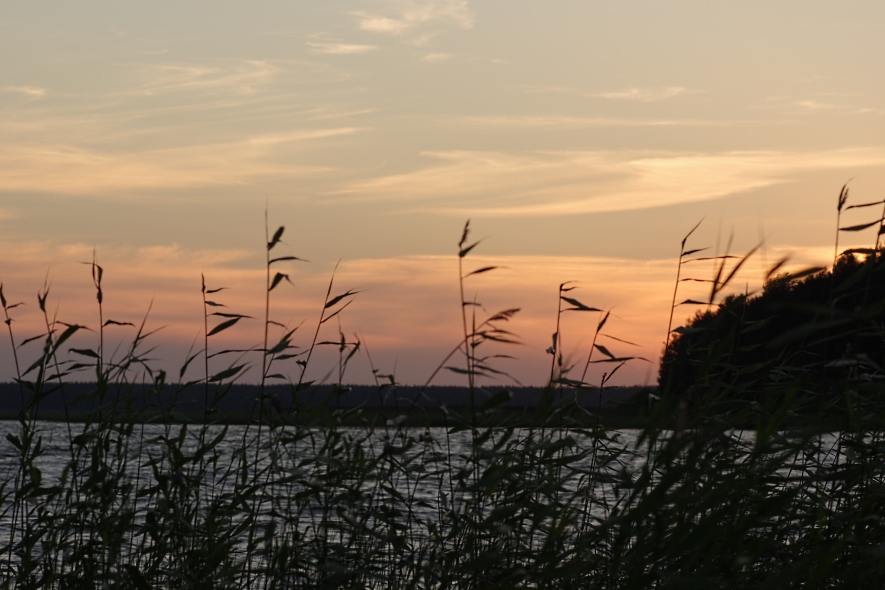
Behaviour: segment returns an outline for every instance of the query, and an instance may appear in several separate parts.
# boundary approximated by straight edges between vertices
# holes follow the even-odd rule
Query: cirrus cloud
[[[360,44],[328,43],[308,42],[312,52],[321,54],[338,55],[353,55],[366,53],[378,49],[377,46]]]
[[[380,177],[349,185],[337,192],[356,198],[412,201],[418,209],[462,216],[545,216],[632,210],[710,200],[753,191],[795,180],[811,171],[885,165],[885,149],[873,147],[809,152],[758,151],[736,151],[716,153],[675,152],[581,151],[534,152],[518,154],[495,152],[455,151],[426,153],[436,164],[414,171]]]
[[[650,89],[631,88],[625,90],[585,94],[589,97],[613,100],[623,100],[639,102],[654,102],[678,96],[687,92],[687,88],[676,86],[669,86],[664,88]]]
[[[268,87],[280,71],[279,66],[260,60],[220,60],[209,63],[167,63],[143,65],[132,68],[139,82],[124,90],[126,94],[144,95],[149,96],[170,93],[218,92],[227,92],[237,95],[254,94],[260,88]]]
[[[46,95],[47,91],[45,88],[41,88],[30,86],[5,86],[2,91],[9,93],[14,93],[24,95],[32,98],[39,99]]]
[[[426,55],[421,58],[421,61],[432,63],[437,63],[449,60],[453,57],[452,54],[446,53],[432,53]]]
[[[162,188],[186,190],[201,187],[250,184],[267,181],[285,182],[292,179],[327,172],[329,168],[276,161],[275,156],[289,145],[354,134],[364,129],[354,127],[289,131],[280,133],[257,135],[220,143],[199,143],[187,146],[125,152],[66,144],[0,145],[0,185],[4,191],[61,193],[68,194],[104,194]]]
[[[408,37],[408,42],[417,46],[425,45],[438,33],[440,28],[452,26],[463,29],[471,29],[474,25],[474,15],[466,0],[401,0],[387,3],[388,7],[383,15],[376,12],[356,11],[351,14],[359,19],[358,29],[365,32]]]

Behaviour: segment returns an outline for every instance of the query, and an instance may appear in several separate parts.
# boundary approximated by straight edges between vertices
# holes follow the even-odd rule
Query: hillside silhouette
[[[838,258],[832,269],[822,269],[803,277],[781,275],[769,280],[759,295],[730,295],[719,305],[697,312],[685,326],[678,328],[663,355],[659,375],[659,385],[663,394],[681,394],[699,387],[727,387],[731,396],[751,400],[759,399],[769,388],[782,382],[806,391],[833,393],[838,383],[880,380],[885,362],[885,262],[881,251],[858,254],[849,250]]]

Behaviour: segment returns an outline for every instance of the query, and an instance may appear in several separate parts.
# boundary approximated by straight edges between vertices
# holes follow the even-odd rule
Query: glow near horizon
[[[281,2],[130,6],[98,1],[65,6],[39,2],[9,6],[0,17],[0,189],[4,252],[0,275],[10,300],[26,300],[15,325],[20,339],[40,330],[34,295],[51,267],[52,297],[63,321],[95,324],[89,277],[82,265],[95,247],[106,272],[108,316],[135,322],[154,298],[151,321],[169,326],[155,336],[171,371],[200,330],[199,273],[230,289],[227,303],[243,313],[260,313],[264,204],[269,202],[272,225],[285,225],[288,252],[314,261],[292,269],[297,288],[275,291],[275,308],[284,322],[314,322],[332,266],[343,257],[336,285],[365,290],[342,317],[342,331],[362,334],[379,370],[408,383],[421,383],[459,336],[457,289],[453,252],[465,218],[470,217],[476,237],[487,237],[474,260],[508,268],[476,278],[472,287],[488,309],[523,307],[511,326],[526,345],[506,352],[520,358],[508,367],[525,384],[544,381],[559,282],[581,280],[575,296],[591,305],[616,308],[611,334],[643,345],[637,353],[655,360],[664,336],[678,240],[699,218],[707,217],[694,243],[713,246],[735,231],[734,251],[746,250],[765,234],[768,260],[792,251],[795,263],[825,263],[831,255],[835,196],[850,176],[854,201],[880,200],[885,173],[885,86],[870,60],[885,51],[885,8],[877,3],[794,2],[727,6],[696,2],[626,4],[435,1],[408,0],[297,5]],[[562,328],[565,345],[575,359],[585,356],[595,319],[574,317]],[[643,382],[655,370],[640,362],[620,375],[620,383]],[[225,342],[255,343],[255,325],[229,330]],[[366,383],[372,376],[362,358],[348,377]],[[741,282],[757,285],[765,260],[760,260]],[[333,358],[322,357],[315,376],[322,377]],[[4,351],[3,378],[13,374]]]

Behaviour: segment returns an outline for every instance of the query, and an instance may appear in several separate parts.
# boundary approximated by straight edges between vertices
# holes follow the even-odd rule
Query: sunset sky
[[[50,309],[60,320],[97,328],[98,318],[88,265],[94,248],[105,271],[105,318],[139,323],[149,308],[156,365],[175,372],[202,328],[200,280],[230,288],[218,296],[233,312],[262,315],[265,205],[272,225],[287,227],[279,252],[311,261],[288,266],[293,282],[273,291],[273,319],[299,328],[296,344],[309,344],[333,267],[340,260],[333,291],[360,290],[339,324],[349,339],[359,334],[380,373],[392,373],[403,383],[422,383],[461,337],[456,248],[466,219],[482,242],[466,259],[469,268],[498,264],[504,268],[470,278],[467,291],[489,311],[522,307],[509,326],[524,344],[494,350],[517,357],[497,364],[525,384],[542,385],[548,375],[559,283],[577,280],[573,296],[589,305],[613,310],[607,332],[640,345],[637,349],[609,340],[611,350],[648,357],[620,371],[615,383],[652,383],[666,332],[680,239],[703,217],[688,246],[723,250],[733,233],[732,253],[743,253],[764,238],[765,246],[735,282],[739,290],[758,288],[765,268],[789,253],[793,267],[832,262],[837,194],[850,178],[851,203],[885,198],[885,5],[881,2],[656,2],[405,0],[301,2],[35,2],[6,2],[0,14],[0,275],[8,301],[26,303],[12,311],[17,341],[39,333],[42,320],[35,295],[48,276]],[[567,358],[585,359],[598,315],[571,313],[563,318],[562,337]],[[252,346],[261,339],[261,321],[243,321],[211,346]],[[363,353],[348,371],[345,382],[368,383],[373,376]],[[0,349],[0,380],[14,376],[6,336]],[[333,356],[321,354],[309,374],[321,380],[333,366]],[[872,245],[874,235],[843,235],[843,245]],[[132,329],[118,326],[108,336],[113,343],[131,338]],[[879,215],[866,209],[846,215],[846,225]],[[339,325],[331,321],[320,338],[335,339]],[[708,279],[713,268],[699,264],[690,271]],[[84,334],[72,346],[92,346],[95,334]],[[40,353],[38,342],[21,350],[26,359]],[[697,287],[684,286],[684,297],[704,297]],[[676,319],[683,322],[694,310],[680,306]],[[460,383],[462,378],[450,372],[437,382]]]

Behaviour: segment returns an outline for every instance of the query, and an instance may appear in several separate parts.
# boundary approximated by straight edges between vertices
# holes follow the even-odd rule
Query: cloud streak
[[[377,46],[371,45],[355,44],[308,42],[308,46],[310,46],[313,53],[332,55],[355,55],[362,54],[377,50]]]
[[[526,115],[504,116],[500,115],[480,116],[468,116],[456,117],[456,121],[473,125],[493,126],[513,129],[526,128],[562,128],[571,129],[579,127],[731,127],[743,127],[747,125],[761,124],[759,121],[737,120],[683,119],[653,119],[598,117],[580,117],[564,115],[540,115]],[[770,121],[764,121],[765,125],[778,124]]]
[[[40,88],[31,86],[7,86],[3,88],[4,92],[24,95],[31,98],[38,99],[44,97],[48,91],[44,88]]]
[[[150,96],[163,93],[197,91],[225,91],[237,94],[252,94],[272,83],[279,71],[279,67],[266,61],[256,60],[234,60],[219,63],[201,64],[171,63],[155,65],[143,65],[135,68],[140,81],[126,92]]]
[[[0,185],[4,191],[102,195],[108,193],[160,188],[169,189],[187,189],[279,181],[327,172],[327,168],[281,162],[273,158],[274,154],[289,145],[355,134],[362,130],[354,126],[313,130],[299,130],[282,133],[257,135],[240,140],[124,153],[111,149],[99,149],[66,144],[0,145]]]
[[[381,14],[374,12],[357,11],[352,13],[358,20],[357,28],[365,32],[406,38],[407,42],[417,46],[426,45],[440,29],[453,27],[470,30],[474,25],[474,15],[466,0],[405,0],[386,3],[390,7]]]
[[[687,92],[686,88],[675,86],[670,86],[662,88],[645,88],[647,89],[634,88],[618,91],[595,93],[589,93],[584,96],[614,100],[621,100],[639,102],[654,102],[671,98],[678,96]]]
[[[665,153],[606,151],[535,152],[524,154],[464,151],[435,152],[424,154],[440,163],[419,170],[376,178],[347,186],[339,192],[356,198],[400,200],[420,209],[459,216],[548,216],[642,209],[709,200],[753,191],[791,181],[810,171],[829,169],[850,169],[885,164],[885,148],[856,148],[813,152],[750,151],[715,153]]]
[[[431,63],[437,63],[449,60],[454,56],[449,53],[431,53],[419,58],[423,61]]]

